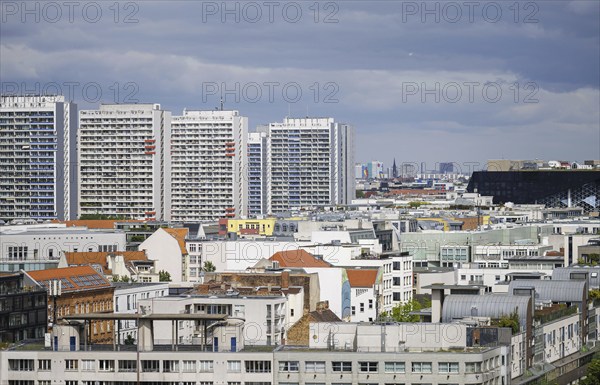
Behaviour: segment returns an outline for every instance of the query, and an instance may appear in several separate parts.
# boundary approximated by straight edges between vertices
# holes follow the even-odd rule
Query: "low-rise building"
[[[65,316],[100,312],[111,313],[113,308],[113,296],[114,288],[104,276],[90,266],[71,267],[32,271],[26,273],[28,277],[48,290],[48,321],[51,326]],[[113,325],[111,321],[101,320],[90,324],[90,340],[95,343],[111,343],[113,339]],[[60,289],[56,294],[49,290],[55,281]]]
[[[27,339],[35,339],[42,338],[47,329],[47,297],[46,290],[42,286],[35,282],[28,279],[23,271],[15,273],[0,273],[0,342],[16,342]]]
[[[138,314],[138,301],[142,300],[168,296],[169,294],[169,283],[157,283],[121,282],[113,283],[114,289],[114,305],[113,312],[121,314]],[[136,320],[120,320],[115,327],[119,334],[119,341],[133,340],[137,339],[138,324]]]

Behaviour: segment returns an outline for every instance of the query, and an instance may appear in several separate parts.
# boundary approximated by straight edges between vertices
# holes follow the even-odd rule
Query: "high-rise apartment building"
[[[266,127],[261,127],[257,132],[249,133],[248,142],[248,171],[247,175],[248,181],[248,217],[255,217],[266,213],[266,205],[267,201],[265,192],[266,190],[266,168],[267,159],[266,155],[267,147],[267,136]]]
[[[326,206],[349,203],[354,196],[354,128],[348,125],[334,122],[334,118],[287,118],[281,123],[271,123],[268,128],[267,151],[267,213],[285,212],[293,208]]]
[[[210,221],[222,218],[247,215],[247,163],[246,142],[248,138],[248,118],[239,115],[238,111],[197,111],[185,110],[182,116],[173,116],[171,143],[172,160],[171,169],[171,220],[189,222]]]
[[[101,215],[127,219],[168,220],[168,208],[170,200],[169,177],[170,150],[168,145],[171,131],[171,113],[161,109],[160,104],[105,104],[97,110],[84,110],[80,112],[79,119],[78,155],[80,177],[79,200],[79,216]]]
[[[65,101],[64,96],[41,96],[1,96],[0,101],[0,219],[5,221],[20,218],[27,218],[39,220],[60,219],[73,219],[76,214],[77,200],[76,141],[77,109],[76,104]]]

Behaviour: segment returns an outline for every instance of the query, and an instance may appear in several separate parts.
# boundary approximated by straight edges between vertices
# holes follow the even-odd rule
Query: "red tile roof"
[[[378,270],[372,269],[348,269],[346,270],[349,282],[351,287],[364,287],[368,288],[373,287],[376,281]]]
[[[185,245],[185,240],[188,234],[188,229],[186,228],[163,228],[164,232],[165,231],[177,240],[182,254],[188,254],[188,252]]]
[[[147,261],[146,251],[127,251],[121,252],[118,251],[114,252],[64,252],[68,266],[79,265],[98,265],[102,267],[105,274],[111,274],[111,270],[108,268],[107,257],[110,255],[118,255],[123,257],[125,263],[133,261]]]
[[[283,251],[275,253],[270,259],[271,261],[275,261],[279,262],[279,266],[283,268],[290,267],[300,268],[305,267],[331,267],[332,265],[316,257],[302,249],[297,250]]]
[[[71,292],[83,290],[87,290],[104,288],[108,288],[112,287],[111,283],[102,275],[90,266],[81,266],[41,270],[27,272],[28,275],[47,289],[49,286],[49,282],[56,279],[60,280],[62,292]]]

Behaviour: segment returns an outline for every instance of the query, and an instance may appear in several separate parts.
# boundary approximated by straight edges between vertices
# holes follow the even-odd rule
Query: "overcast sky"
[[[526,2],[403,2],[399,1],[275,2],[228,2],[226,11],[222,2],[75,2],[69,7],[64,2],[28,2],[1,2],[0,45],[0,75],[3,93],[28,92],[39,88],[53,93],[55,83],[83,109],[98,107],[97,98],[106,103],[134,101],[158,103],[178,116],[185,109],[215,109],[225,93],[225,109],[236,109],[249,118],[251,131],[259,124],[282,120],[285,116],[329,116],[357,127],[356,161],[381,160],[389,167],[394,156],[398,162],[426,162],[431,169],[438,162],[481,162],[495,158],[585,160],[600,157],[600,1],[546,1]],[[99,87],[103,97],[95,97]]]

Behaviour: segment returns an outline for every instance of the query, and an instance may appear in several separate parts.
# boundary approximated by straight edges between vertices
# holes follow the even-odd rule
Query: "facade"
[[[43,337],[47,329],[47,299],[46,290],[40,285],[26,279],[23,272],[17,272],[18,273],[4,274],[0,273],[0,343],[13,342],[17,342],[27,339],[38,339]]]
[[[492,347],[480,347],[467,337],[478,331],[458,324],[446,325],[400,324],[387,326],[383,332],[381,325],[367,325],[332,322],[317,322],[309,324],[313,333],[308,346],[281,346],[274,348],[263,347],[259,349],[245,344],[244,337],[237,332],[235,326],[230,326],[228,337],[234,335],[242,347],[232,346],[225,348],[220,344],[209,351],[197,349],[191,351],[181,346],[145,346],[137,352],[130,349],[107,351],[94,350],[94,346],[81,352],[77,343],[78,336],[65,327],[65,332],[75,343],[73,351],[69,351],[69,339],[58,335],[56,351],[45,351],[38,346],[25,346],[26,350],[0,350],[0,376],[11,384],[34,385],[49,378],[70,384],[95,385],[107,385],[116,383],[169,384],[248,384],[331,384],[335,383],[354,384],[386,383],[431,384],[510,384],[510,361],[509,346],[504,344],[503,338],[496,338]],[[500,336],[503,329],[495,329]],[[337,335],[331,339],[332,329]],[[159,328],[150,326],[154,333]]]
[[[171,113],[161,109],[160,104],[102,104],[98,110],[82,110],[79,115],[78,160],[80,176],[79,187],[79,216],[109,216],[124,219],[160,220],[168,219],[170,196],[169,184],[170,150]]]
[[[99,252],[107,252],[125,249],[125,233],[111,230],[89,230],[84,227],[67,227],[63,224],[39,224],[34,225],[4,226],[0,227],[0,271],[9,272],[40,270],[56,267],[65,252],[80,252],[84,251]]]
[[[188,228],[160,228],[138,246],[139,251],[145,251],[148,259],[154,261],[154,270],[157,272],[164,271],[168,272],[173,283],[187,282],[190,278],[190,260],[185,240],[188,234]]]
[[[171,193],[172,205],[169,218],[175,221],[190,222],[211,221],[226,217],[233,217],[247,214],[247,160],[246,147],[248,124],[247,117],[240,116],[238,111],[200,111],[184,110],[183,116],[173,116],[171,142],[172,155],[171,174]]]
[[[43,220],[58,219],[74,219],[77,214],[77,194],[76,145],[77,105],[64,100],[64,96],[0,96],[0,220],[27,219]]]
[[[238,319],[242,319],[246,322],[243,333],[245,345],[279,345],[284,337],[287,327],[287,298],[278,292],[251,295],[241,295],[232,290],[229,294],[221,295],[199,295],[160,297],[147,300],[138,300],[139,310],[142,314],[162,314],[181,313],[201,315],[221,315]],[[196,339],[202,339],[205,331],[199,323],[192,321],[181,321],[175,326],[169,321],[157,321],[155,331],[155,341],[159,341],[164,344],[169,344],[177,337],[177,344],[192,345]],[[177,328],[176,337],[174,328]],[[303,304],[300,303],[300,311]]]
[[[354,130],[350,125],[334,122],[333,118],[287,118],[281,123],[271,123],[268,128],[267,149],[267,213],[275,213],[286,212],[294,208],[309,207],[318,207],[349,204],[354,197]]]
[[[585,212],[597,211],[600,206],[600,171],[587,170],[533,171],[474,171],[466,191],[493,196],[495,204],[510,202],[518,204],[543,204],[549,207],[566,207],[577,206],[583,208]]]
[[[350,322],[372,322],[377,320],[379,308],[378,299],[378,287],[376,287],[378,274],[378,270],[374,269],[347,269],[346,271],[351,290],[351,313]]]
[[[266,193],[267,169],[266,165],[267,161],[267,132],[256,132],[254,133],[249,133],[247,147],[248,145],[248,171],[247,175],[248,181],[248,217],[255,217],[266,213]]]
[[[142,300],[168,296],[169,294],[169,283],[115,283],[113,281],[114,290],[113,309],[114,313],[125,314],[136,314],[138,311],[138,301]],[[136,320],[117,320],[118,324],[115,324],[115,330],[119,332],[118,341],[126,341],[128,337],[137,340],[138,325]]]
[[[104,276],[89,266],[79,266],[26,272],[28,279],[44,287],[48,292],[48,324],[53,327],[65,316],[91,313],[112,312],[113,306],[113,296],[114,288]],[[113,321],[92,321],[89,330],[89,339],[93,343],[107,344],[113,342]],[[58,281],[60,288],[58,295],[51,296],[50,288],[54,281]]]

